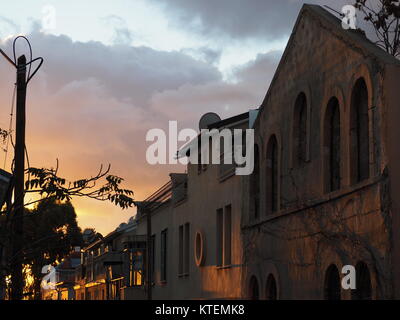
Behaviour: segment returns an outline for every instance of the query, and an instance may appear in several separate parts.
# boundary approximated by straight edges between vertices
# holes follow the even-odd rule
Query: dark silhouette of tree
[[[41,281],[43,277],[42,270],[43,266],[48,265],[54,265],[60,262],[72,251],[75,246],[82,246],[83,240],[81,231],[77,223],[75,210],[70,201],[62,202],[52,199],[48,199],[38,203],[33,210],[26,209],[24,220],[24,246],[23,251],[25,265],[29,267],[30,275],[33,279],[30,285],[27,283],[24,291],[29,298],[41,299]]]
[[[87,177],[72,181],[58,175],[59,165],[58,159],[55,168],[42,168],[30,167],[28,158],[28,167],[25,171],[26,178],[25,187],[25,194],[31,194],[35,200],[23,204],[26,207],[34,204],[41,208],[38,204],[65,201],[68,203],[73,197],[85,197],[100,201],[108,201],[123,209],[131,208],[134,204],[133,191],[120,187],[124,179],[118,176],[110,174],[111,165],[104,169],[102,165],[95,176]],[[25,252],[21,251],[19,256],[10,256],[9,250],[12,246],[15,238],[10,232],[12,226],[15,218],[15,203],[9,201],[8,205],[0,211],[0,298],[1,300],[2,290],[5,286],[5,278],[10,272],[10,259],[15,259],[18,261],[23,261]],[[0,139],[4,144],[7,139],[11,137],[10,132],[4,130],[0,128]],[[37,244],[38,250],[42,244]],[[12,165],[12,174],[14,169]]]
[[[73,181],[68,181],[64,178],[58,176],[58,161],[56,169],[38,168],[29,167],[26,171],[29,179],[25,182],[26,193],[35,193],[40,195],[41,199],[36,201],[41,201],[44,199],[53,198],[57,200],[71,200],[72,197],[85,197],[103,201],[109,201],[124,209],[131,207],[134,203],[132,190],[120,188],[123,178],[113,175],[108,174],[110,170],[110,164],[106,170],[101,166],[97,175],[89,178],[85,178]],[[97,187],[97,183],[104,178],[106,180],[101,187]]]
[[[356,0],[354,5],[358,10],[364,14],[364,19],[372,25],[378,40],[376,41],[376,45],[382,48],[395,57],[400,57],[400,0]]]
[[[95,229],[96,228],[85,228],[82,233],[83,241],[85,246],[87,246],[99,239],[101,239],[103,238],[102,234],[97,232]]]

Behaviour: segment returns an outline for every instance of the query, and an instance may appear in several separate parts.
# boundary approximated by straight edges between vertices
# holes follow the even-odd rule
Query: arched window
[[[307,116],[308,118],[307,109],[307,100],[305,95],[302,91],[298,96],[295,103],[294,116],[293,141],[294,145],[293,154],[293,160],[295,165],[303,163],[307,160]]]
[[[368,266],[363,262],[359,262],[356,266],[356,289],[352,291],[352,299],[355,300],[370,300],[372,296],[371,280]]]
[[[278,167],[278,147],[277,140],[274,134],[269,140],[267,147],[267,170],[266,174],[267,188],[267,197],[266,201],[267,207],[267,213],[272,213],[278,211],[278,174],[279,176]]]
[[[351,167],[350,165],[351,173],[351,182],[356,183],[369,178],[369,128],[368,105],[368,91],[364,79],[360,78],[355,85],[352,92],[350,116],[350,138],[351,148],[350,153]]]
[[[341,184],[340,169],[341,168],[340,161],[340,145],[341,141],[340,128],[340,114],[339,103],[336,97],[330,99],[327,107],[324,124],[324,162],[325,184],[325,191],[328,192],[334,191],[339,189]]]
[[[249,298],[252,300],[259,300],[259,289],[258,282],[255,276],[252,276],[250,280],[249,293]]]
[[[260,163],[259,150],[258,145],[254,145],[254,170],[252,174],[251,183],[251,195],[253,211],[253,218],[258,219],[260,215]]]
[[[269,300],[277,300],[277,287],[275,277],[271,274],[270,274],[267,279],[266,288],[266,299]]]
[[[341,286],[339,272],[337,268],[334,264],[333,264],[328,267],[328,268],[325,275],[324,292],[324,299],[327,300],[340,300],[341,298]]]

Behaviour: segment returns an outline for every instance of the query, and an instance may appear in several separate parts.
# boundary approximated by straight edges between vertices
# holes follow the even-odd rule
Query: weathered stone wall
[[[371,45],[352,30],[349,37],[320,18],[311,10],[304,9],[297,23],[293,35],[262,106],[255,126],[257,143],[260,149],[261,217],[257,220],[252,219],[250,186],[251,180],[246,179],[244,193],[249,195],[245,202],[243,226],[246,271],[244,279],[249,295],[251,276],[258,278],[260,297],[264,299],[267,275],[273,274],[277,282],[279,298],[294,299],[323,299],[325,272],[329,265],[335,264],[340,271],[342,266],[348,264],[356,265],[360,261],[367,263],[371,276],[372,298],[389,298],[393,296],[390,235],[392,231],[391,214],[388,208],[389,198],[387,193],[388,177],[384,173],[388,160],[382,140],[385,117],[389,102],[384,99],[384,80],[387,63],[374,54],[370,54],[360,42],[365,42],[367,47]],[[369,178],[356,184],[350,182],[350,159],[353,152],[350,141],[350,116],[352,89],[359,78],[364,78],[368,92],[369,140]],[[323,138],[325,114],[329,100],[336,96],[340,107],[340,190],[327,193],[323,186],[326,173]],[[278,181],[279,209],[276,213],[267,214],[266,186],[267,172],[266,147],[271,135],[276,135],[278,141],[279,177]],[[307,97],[307,161],[299,165],[294,160],[293,122],[295,101],[302,91]],[[342,290],[341,298],[350,298],[350,292]]]

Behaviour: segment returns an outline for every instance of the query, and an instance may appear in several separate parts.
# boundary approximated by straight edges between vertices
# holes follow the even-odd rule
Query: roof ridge
[[[356,47],[365,52],[367,52],[384,63],[391,64],[400,64],[400,61],[376,45],[365,36],[362,35],[354,30],[344,30],[341,25],[341,20],[319,5],[311,4],[303,4],[303,5],[298,15],[286,46],[274,74],[265,96],[261,105],[260,110],[255,121],[258,121],[264,107],[268,98],[271,94],[271,90],[275,81],[279,74],[282,66],[294,42],[294,38],[301,20],[305,13],[309,13],[316,19],[327,26],[328,25],[334,27],[328,31],[337,36],[339,32],[343,37],[342,41],[350,41],[357,46]]]

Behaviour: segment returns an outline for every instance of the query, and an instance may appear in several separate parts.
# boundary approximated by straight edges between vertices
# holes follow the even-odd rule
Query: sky
[[[70,180],[95,175],[101,164],[112,164],[112,173],[125,178],[124,186],[133,190],[135,200],[142,200],[168,181],[170,172],[184,172],[184,166],[164,165],[153,166],[146,163],[145,153],[149,144],[145,139],[147,131],[153,128],[168,129],[168,120],[178,120],[178,129],[189,128],[197,129],[201,114],[212,111],[224,118],[259,107],[266,93],[303,1],[293,0],[107,0],[46,0],[21,0],[0,2],[0,47],[11,56],[12,39],[21,34],[27,36],[32,44],[34,57],[42,56],[46,62],[29,85],[27,100],[27,143],[30,165],[34,167],[54,167],[59,159],[60,175]],[[135,214],[136,209],[122,210],[111,204],[88,199],[73,199],[73,203],[78,214],[78,221],[81,228],[94,227],[98,231],[106,234]],[[14,69],[2,58],[0,64],[0,128],[8,129],[15,76]],[[353,0],[311,0],[306,3],[325,4],[340,11],[342,6]],[[17,47],[17,54],[27,54],[27,46],[21,41]],[[4,168],[9,171],[12,154],[8,152]],[[0,164],[2,168],[5,156],[4,151],[0,155]]]

